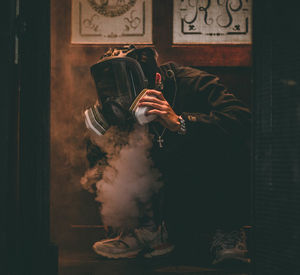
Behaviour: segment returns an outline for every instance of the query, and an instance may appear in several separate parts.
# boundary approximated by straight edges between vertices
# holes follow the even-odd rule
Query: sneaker
[[[135,232],[138,238],[144,245],[144,257],[147,258],[152,258],[152,257],[165,255],[173,251],[175,247],[175,246],[168,242],[168,233],[164,222],[159,226],[157,231],[152,231],[142,227],[143,228],[136,229]]]
[[[167,242],[167,232],[165,227],[163,223],[156,231],[152,231],[148,229],[143,227],[136,229],[130,233],[126,234],[121,233],[118,237],[110,239],[103,240],[95,243],[93,246],[94,251],[98,254],[105,257],[117,259],[122,258],[134,258],[140,253],[144,252],[144,257],[149,258],[156,256],[164,255],[170,252],[174,249],[174,246]]]
[[[240,229],[226,233],[220,230],[217,230],[213,238],[211,248],[210,250],[213,257],[213,265],[218,264],[227,261],[235,261],[247,263],[250,263],[250,259],[248,257],[248,252],[246,240],[246,234],[244,229]]]
[[[102,241],[95,242],[93,246],[93,250],[98,254],[105,257],[110,258],[118,259],[119,258],[133,258],[137,256],[142,250],[143,248],[142,244],[141,244],[133,233],[127,234],[126,235],[122,233],[120,235],[115,238],[102,240]]]

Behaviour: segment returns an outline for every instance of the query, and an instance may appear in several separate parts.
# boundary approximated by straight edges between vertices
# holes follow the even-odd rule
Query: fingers
[[[161,100],[165,100],[164,96],[163,96],[162,92],[155,90],[147,90],[146,93],[146,95],[150,95],[155,96],[159,99]]]
[[[166,101],[161,100],[156,97],[152,96],[148,96],[146,95],[142,97],[139,101],[139,103],[147,102],[151,102],[163,105],[166,104]]]
[[[146,113],[146,115],[158,115],[160,117],[167,115],[168,113],[167,111],[155,109],[150,109],[152,110],[148,110]]]
[[[147,91],[143,97],[139,100],[139,106],[146,106],[151,108],[156,109],[163,111],[167,111],[169,107],[169,104],[165,99],[161,92],[154,90],[147,90]]]
[[[142,107],[146,106],[151,108],[160,110],[165,111],[169,110],[168,109],[168,105],[164,104],[161,104],[153,102],[150,102],[146,101],[148,102],[143,102],[138,105],[141,107]]]

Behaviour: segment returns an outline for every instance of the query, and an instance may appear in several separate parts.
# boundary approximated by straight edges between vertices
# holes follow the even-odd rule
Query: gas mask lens
[[[106,57],[91,67],[91,73],[95,82],[98,98],[102,106],[101,110],[99,105],[95,105],[84,112],[87,128],[93,131],[98,135],[103,135],[111,125],[123,126],[130,122],[137,115],[136,119],[140,124],[144,124],[145,119],[139,119],[141,116],[146,117],[145,112],[141,112],[137,106],[138,100],[145,93],[147,85],[147,80],[139,63],[135,59],[128,57],[122,57],[115,56],[111,57]]]

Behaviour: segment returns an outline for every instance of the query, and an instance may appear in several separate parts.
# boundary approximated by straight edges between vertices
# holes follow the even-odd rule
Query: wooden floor
[[[66,251],[61,251],[59,259],[59,275],[145,275],[153,275],[174,274],[201,275],[205,274],[216,275],[252,275],[251,266],[229,264],[226,266],[216,268],[207,263],[207,260],[202,260],[198,258],[189,256],[188,253],[182,253],[174,252],[168,256],[164,256],[152,259],[147,259],[140,257],[133,259],[123,259],[115,260],[103,258],[93,253],[93,251],[76,252]]]

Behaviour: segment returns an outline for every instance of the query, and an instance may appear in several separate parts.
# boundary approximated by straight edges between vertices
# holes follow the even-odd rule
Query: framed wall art
[[[72,6],[71,43],[88,44],[127,44],[129,43],[152,44],[152,0],[72,0]]]
[[[200,43],[209,44],[213,43],[226,44],[244,44],[251,43],[252,39],[252,0],[174,0],[173,5],[173,44]]]

